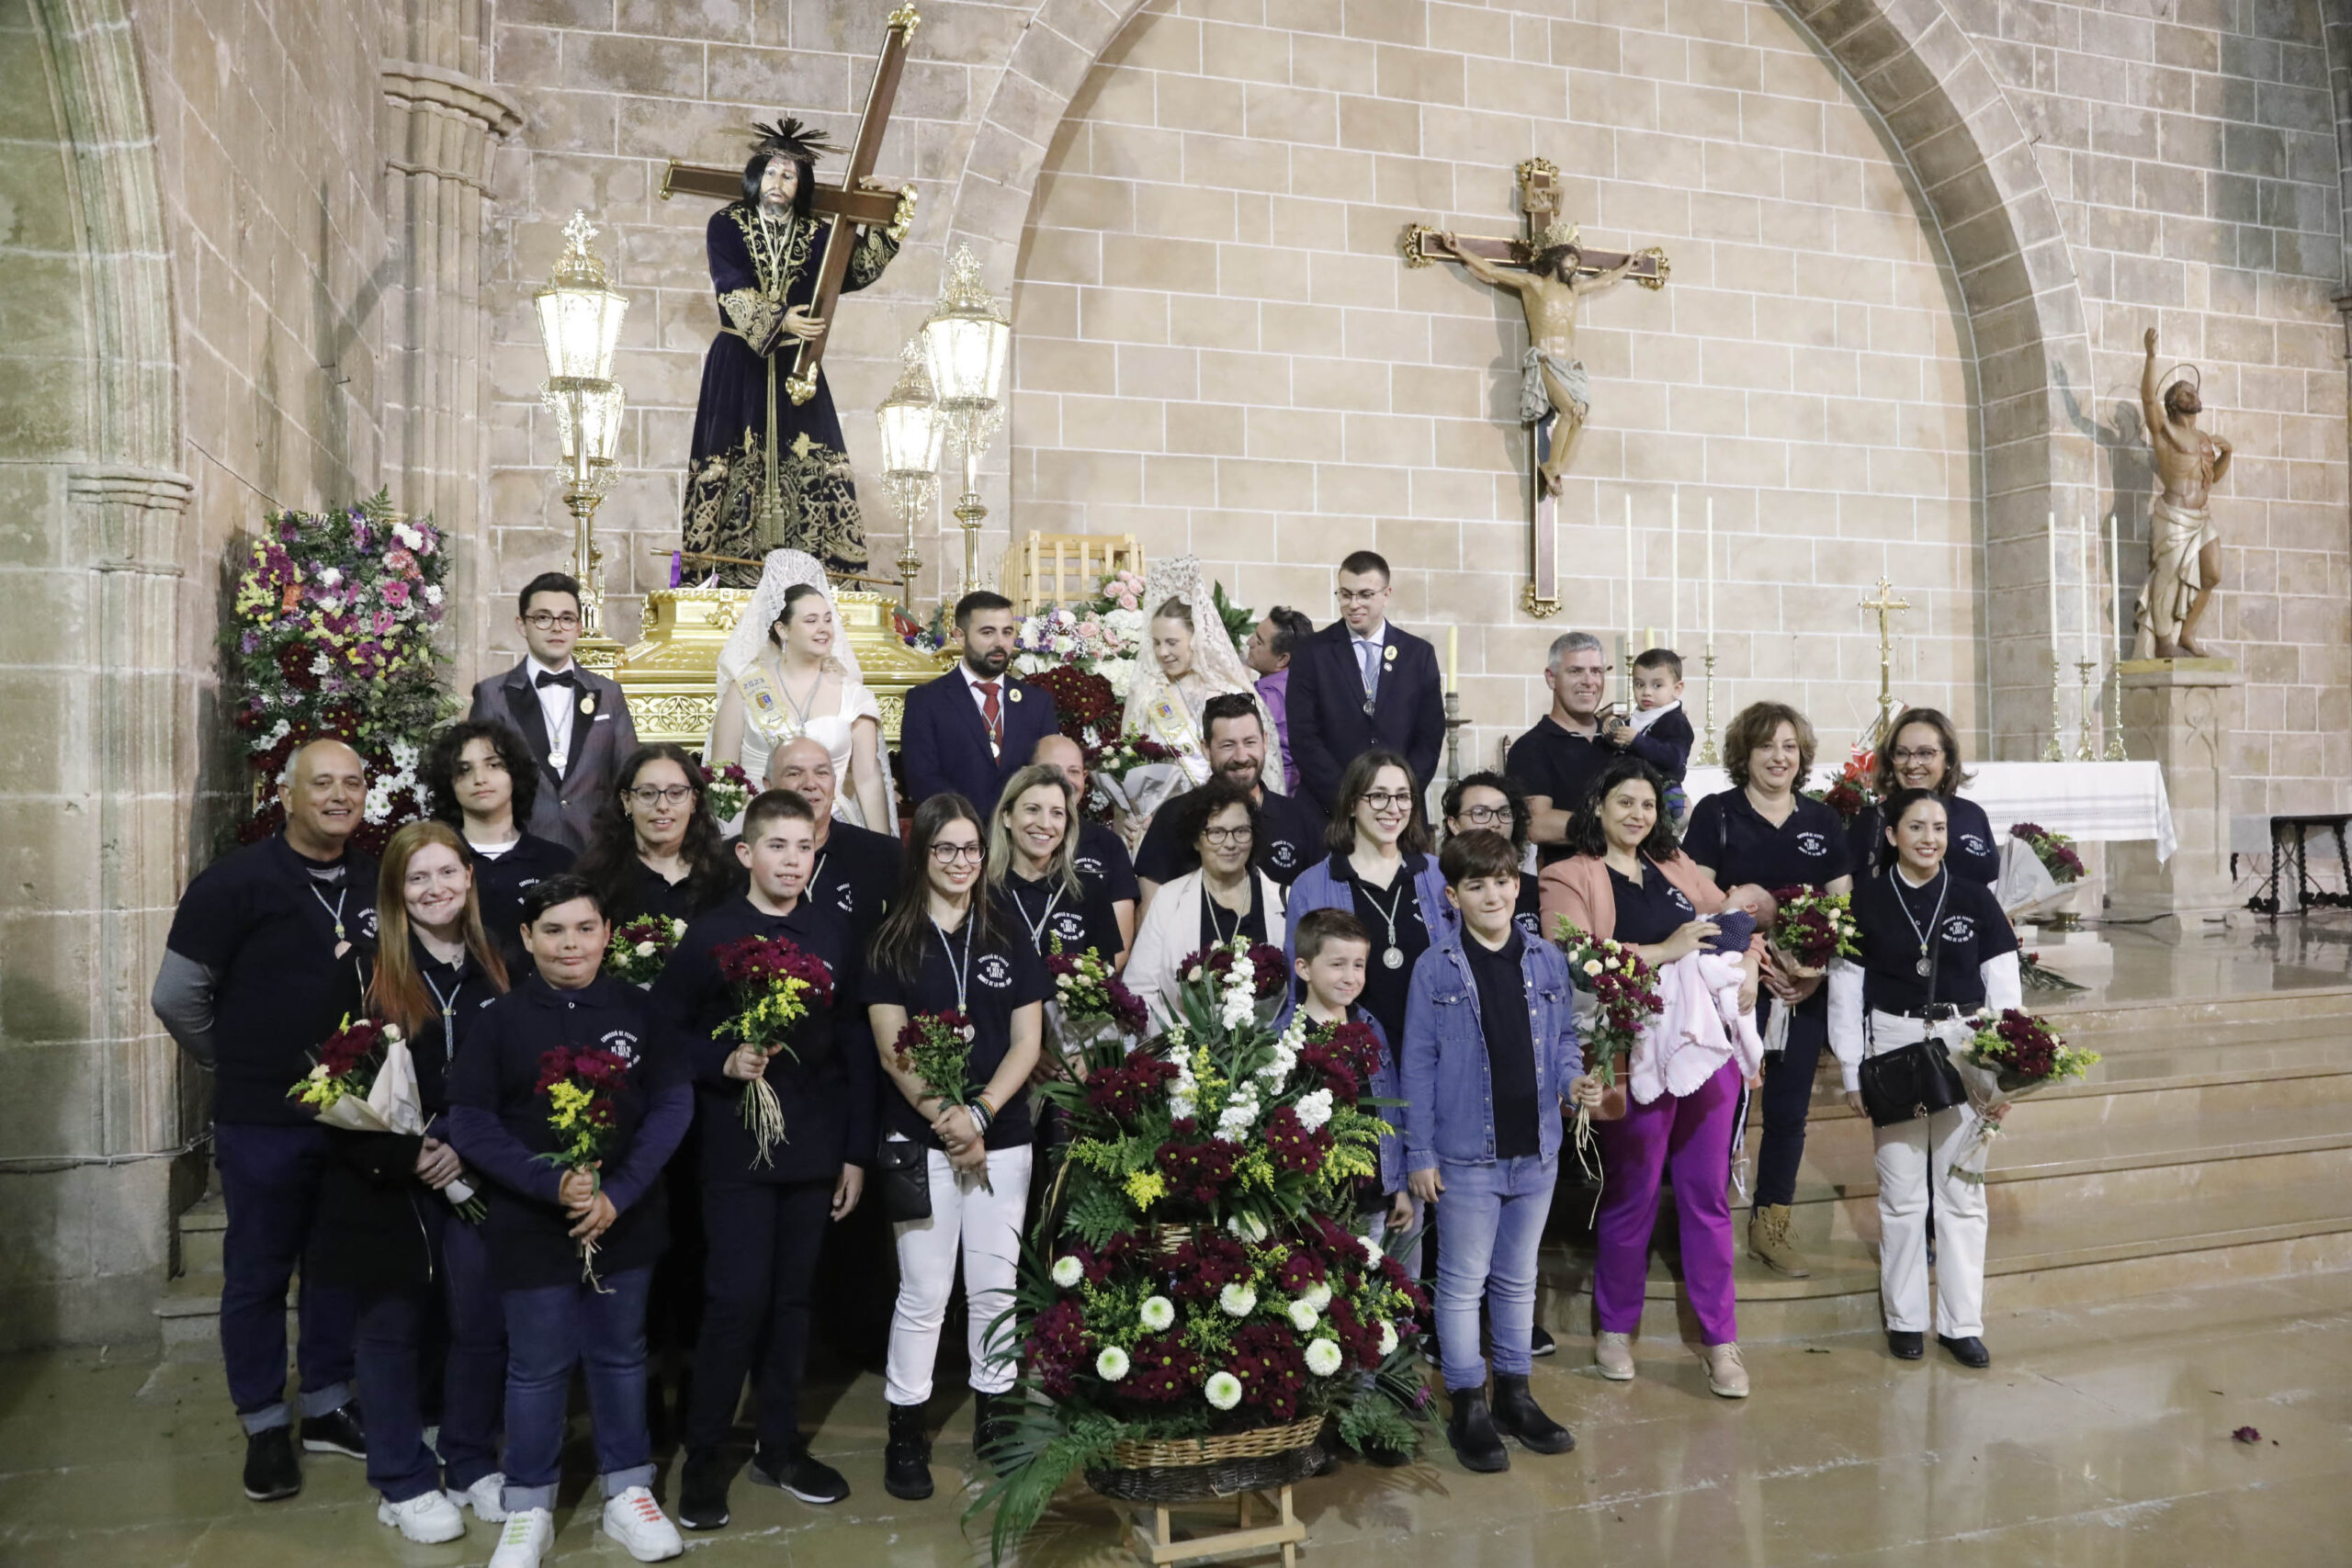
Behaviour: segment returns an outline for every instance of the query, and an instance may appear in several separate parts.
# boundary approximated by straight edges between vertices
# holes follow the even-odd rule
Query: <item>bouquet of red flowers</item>
[[[1250,967],[1252,994],[1261,1008],[1261,1020],[1271,1020],[1272,1010],[1277,1010],[1287,988],[1288,973],[1281,949],[1260,942],[1244,944],[1237,939],[1188,955],[1178,966],[1178,975],[1189,981],[1221,980],[1231,973],[1238,956],[1245,956]]]
[[[548,1124],[558,1139],[558,1148],[536,1157],[567,1171],[597,1172],[618,1129],[614,1096],[626,1081],[628,1064],[604,1049],[559,1047],[542,1054],[535,1092],[546,1095],[549,1107]],[[583,1278],[603,1292],[594,1271],[595,1242],[582,1242]]]
[[[1605,1086],[1600,1119],[1614,1120],[1624,1115],[1623,1095],[1619,1090],[1614,1058],[1621,1051],[1630,1056],[1650,1021],[1664,1011],[1654,968],[1628,943],[1594,939],[1564,917],[1556,918],[1553,938],[1565,951],[1575,992],[1575,1014],[1588,1074]],[[1579,1104],[1573,1132],[1581,1167],[1597,1185],[1600,1179],[1597,1139],[1591,1130],[1594,1109]]]
[[[1787,968],[1800,978],[1818,976],[1837,958],[1857,953],[1858,930],[1850,914],[1849,896],[1826,894],[1809,885],[1778,888],[1772,893],[1779,908],[1770,941]]]
[[[899,1070],[916,1077],[926,1092],[939,1099],[944,1105],[968,1107],[974,1096],[967,1084],[970,1051],[976,1032],[967,1015],[953,1010],[943,1012],[912,1013],[892,1045],[893,1054]],[[991,1190],[984,1164],[980,1175],[982,1188]]]
[[[713,768],[706,768],[705,801],[714,820],[723,824],[731,822],[741,814],[758,789],[744,770],[736,763],[724,763]]]
[[[2045,829],[2034,823],[2020,822],[2012,825],[2009,831],[2012,837],[2027,844],[2034,852],[2055,883],[2063,886],[2077,882],[2084,876],[2086,868],[2074,847],[2074,840],[2068,836]]]
[[[1824,801],[1838,812],[1842,821],[1849,823],[1877,800],[1873,778],[1875,771],[1875,753],[1857,744],[1841,773],[1826,792],[1804,792]]]
[[[1133,1042],[1142,1036],[1149,1022],[1145,1004],[1120,981],[1099,953],[1090,949],[1074,956],[1061,953],[1057,949],[1044,959],[1055,984],[1055,998],[1046,1005],[1050,1034],[1061,1057],[1071,1061],[1082,1076],[1100,1055],[1109,1062],[1124,1058]]]
[[[2101,1059],[2099,1055],[2067,1044],[2045,1021],[2018,1009],[2008,1009],[1996,1013],[1984,1009],[1971,1021],[1975,1032],[1963,1049],[1951,1056],[1980,1122],[1970,1148],[1953,1164],[1956,1176],[1981,1185],[1991,1144],[2001,1129],[1993,1113],[2018,1099],[2070,1077],[2082,1077]]]
[[[789,1048],[789,1033],[816,1010],[831,1008],[832,974],[823,962],[784,938],[747,937],[718,948],[714,955],[722,976],[734,987],[740,1010],[718,1026],[716,1033],[760,1047],[769,1058]],[[773,1145],[785,1140],[784,1111],[774,1089],[763,1076],[747,1083],[741,1104],[741,1116],[757,1146],[756,1164],[767,1166]]]
[[[1318,1074],[1326,1087],[1339,1101],[1360,1101],[1370,1093],[1380,1067],[1381,1043],[1371,1026],[1363,1022],[1327,1022],[1310,1026],[1296,1058],[1300,1065]]]
[[[351,1131],[423,1136],[427,1126],[410,1047],[398,1026],[373,1019],[345,1017],[337,1030],[322,1044],[314,1066],[288,1090],[288,1097],[311,1109],[322,1124]],[[445,1198],[468,1223],[480,1223],[487,1210],[472,1186],[461,1177],[440,1189]]]
[[[608,942],[604,970],[616,978],[648,988],[658,979],[686,929],[686,922],[660,915],[645,915],[616,925]]]

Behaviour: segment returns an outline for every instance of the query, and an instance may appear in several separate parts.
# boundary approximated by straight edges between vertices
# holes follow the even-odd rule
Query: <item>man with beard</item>
[[[1266,790],[1261,776],[1267,756],[1266,735],[1257,705],[1247,694],[1227,694],[1210,698],[1202,710],[1206,749],[1213,772],[1249,790],[1259,810],[1261,828],[1253,864],[1283,887],[1324,855],[1322,818],[1313,806],[1303,798]],[[1193,869],[1192,851],[1181,841],[1175,824],[1184,817],[1172,799],[1156,813],[1136,855],[1136,871],[1147,907],[1158,886]]]
[[[908,693],[899,744],[912,804],[944,794],[960,794],[984,815],[992,810],[1005,783],[1027,762],[1037,741],[1058,728],[1051,694],[1007,674],[1020,623],[1010,599],[984,589],[965,594],[956,605],[955,622],[964,645],[964,658],[955,670]]]

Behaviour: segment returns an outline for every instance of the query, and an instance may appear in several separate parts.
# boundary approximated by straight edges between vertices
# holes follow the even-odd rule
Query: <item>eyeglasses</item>
[[[1468,808],[1460,813],[1460,818],[1475,826],[1486,826],[1498,822],[1512,822],[1516,818],[1512,808],[1507,805],[1498,807],[1476,807]]]
[[[1335,591],[1335,596],[1341,604],[1371,604],[1388,591],[1385,587],[1378,589],[1348,590],[1340,589]]]
[[[575,613],[536,612],[523,618],[535,629],[545,631],[557,628],[570,629],[576,628],[580,624],[580,616]]]
[[[1230,827],[1214,827],[1204,829],[1202,836],[1206,842],[1214,845],[1227,846],[1246,844],[1251,841],[1252,830],[1248,825]]]
[[[693,796],[694,791],[689,785],[631,788],[626,792],[638,805],[650,807],[658,805],[672,806],[682,804]]]
[[[1944,755],[1943,750],[1939,746],[1917,749],[1899,749],[1893,751],[1893,759],[1898,762],[1934,762],[1941,760]]]
[[[1413,796],[1409,792],[1368,792],[1361,797],[1362,802],[1376,811],[1405,807],[1410,806]]]
[[[967,859],[977,863],[984,860],[984,847],[978,843],[966,844],[936,842],[930,847],[930,856],[934,863],[943,866],[954,864],[959,860]]]

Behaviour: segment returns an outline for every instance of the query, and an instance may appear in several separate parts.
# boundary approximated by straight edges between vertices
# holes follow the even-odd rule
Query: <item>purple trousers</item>
[[[1741,1079],[1736,1063],[1728,1063],[1689,1096],[1662,1095],[1651,1104],[1631,1103],[1623,1120],[1595,1123],[1603,1156],[1604,1189],[1596,1222],[1598,1254],[1594,1287],[1598,1328],[1603,1332],[1634,1333],[1641,1316],[1660,1178],[1670,1164],[1678,1213],[1684,1282],[1706,1345],[1736,1342],[1734,1270],[1735,1243],[1727,1196],[1732,1123],[1739,1101]]]

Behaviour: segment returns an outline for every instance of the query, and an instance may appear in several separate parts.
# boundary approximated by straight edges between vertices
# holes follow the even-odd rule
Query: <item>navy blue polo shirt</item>
[[[1102,886],[1109,904],[1141,902],[1136,873],[1125,844],[1116,832],[1102,823],[1086,820],[1080,822],[1076,863],[1080,880]]]
[[[1529,795],[1547,797],[1552,808],[1573,814],[1582,809],[1592,781],[1618,753],[1595,738],[1566,731],[1547,713],[1513,743],[1507,753],[1504,772]],[[1546,866],[1568,855],[1563,844],[1539,845],[1539,862]]]
[[[524,923],[523,900],[528,889],[545,879],[571,870],[577,855],[563,844],[526,833],[502,852],[494,854],[471,844],[476,894],[484,928],[507,963],[512,979],[528,968],[519,932]]]
[[[1644,946],[1662,942],[1686,923],[1699,918],[1691,903],[1656,866],[1644,857],[1639,885],[1611,866],[1608,871],[1614,901],[1613,939]]]
[[[1096,952],[1106,963],[1118,955],[1123,944],[1107,889],[1101,884],[1080,880],[1080,891],[1074,897],[1057,878],[1029,880],[1016,872],[1008,872],[997,895],[997,908],[1004,920],[1020,928],[1033,953],[1041,959],[1055,953],[1073,957],[1085,951]]]
[[[1523,937],[1532,941],[1545,941],[1541,906],[1540,879],[1535,874],[1521,873],[1520,888],[1512,919]]]
[[[216,977],[213,1036],[218,1051],[214,1116],[219,1122],[299,1125],[313,1121],[311,1112],[288,1098],[289,1089],[311,1068],[316,1050],[339,1024],[345,1000],[375,945],[377,863],[357,850],[347,850],[339,863],[312,863],[297,853],[280,832],[215,861],[194,879],[179,903],[167,941],[168,949],[210,970]],[[321,881],[312,873],[340,865],[340,880]]]
[[[771,1184],[834,1179],[844,1163],[869,1164],[874,1153],[879,1074],[860,989],[856,949],[844,916],[803,896],[783,917],[762,912],[746,895],[730,900],[693,921],[650,994],[682,1050],[696,1087],[703,1181]],[[832,1007],[813,1009],[794,1030],[788,1048],[773,1057],[764,1075],[785,1110],[786,1142],[771,1149],[767,1166],[758,1164],[756,1144],[741,1121],[741,1100],[749,1086],[724,1075],[723,1065],[740,1043],[714,1032],[741,1008],[735,987],[719,971],[717,950],[748,937],[785,939],[823,963],[833,976]]]
[[[954,931],[943,934],[927,919],[920,928],[922,937],[917,971],[910,977],[877,960],[865,970],[865,1000],[870,1005],[898,1006],[909,1014],[954,1012],[959,1006],[958,972],[964,974],[963,1009],[976,1032],[967,1060],[967,1089],[976,1092],[985,1087],[1010,1051],[1012,1015],[1019,1007],[1048,1000],[1053,988],[1046,968],[1019,932],[1000,929],[998,942],[985,945],[971,942],[969,918]],[[990,1150],[1027,1145],[1032,1138],[1033,1123],[1026,1089],[999,1108],[984,1139]],[[894,1082],[885,1092],[885,1130],[934,1149],[944,1146]],[[879,1049],[891,1049],[894,1040],[880,1040]]]
[[[1287,888],[1306,869],[1327,856],[1322,815],[1306,799],[1266,789],[1259,802],[1259,841],[1253,843],[1252,865],[1280,886]],[[1136,875],[1162,885],[1198,867],[1198,857],[1192,845],[1178,842],[1176,801],[1171,800],[1155,814],[1136,853]]]
[[[489,1213],[483,1224],[498,1288],[511,1290],[575,1283],[581,1279],[582,1255],[569,1234],[573,1223],[552,1195],[562,1171],[536,1158],[557,1149],[547,1095],[537,1088],[543,1054],[558,1048],[605,1050],[629,1065],[624,1084],[615,1094],[616,1130],[604,1156],[603,1176],[609,1183],[626,1165],[640,1125],[658,1094],[686,1083],[686,1064],[645,990],[603,976],[576,991],[555,988],[535,975],[477,1015],[448,1073],[449,1105],[489,1113],[534,1160],[526,1168],[501,1168],[497,1160],[461,1145],[461,1154],[493,1179],[485,1185]],[[667,1246],[666,1210],[658,1168],[598,1242],[596,1267],[607,1274],[651,1265]]]
[[[1859,961],[1864,971],[1864,1003],[1867,1010],[1917,1016],[1929,1001],[1953,1004],[1964,1014],[1984,1004],[1985,997],[1980,965],[2018,947],[2015,933],[1989,888],[1954,874],[1946,866],[1923,886],[1914,887],[1895,870],[1857,886],[1851,909],[1858,930]],[[1917,973],[1923,934],[1928,935],[1933,986]]]
[[[834,818],[830,824],[805,896],[811,903],[833,911],[844,920],[854,951],[862,953],[895,896],[902,868],[902,847],[896,838]]]
[[[1998,879],[2000,865],[1998,842],[1984,807],[1965,797],[1952,795],[1940,797],[1947,810],[1947,849],[1944,865],[1962,878],[1990,889]],[[1858,813],[1849,835],[1849,860],[1858,881],[1875,873],[1879,853],[1885,841],[1880,808],[1875,803]]]

